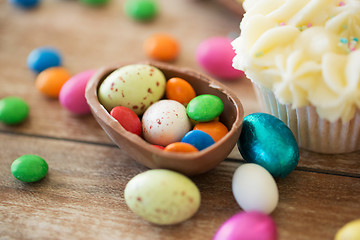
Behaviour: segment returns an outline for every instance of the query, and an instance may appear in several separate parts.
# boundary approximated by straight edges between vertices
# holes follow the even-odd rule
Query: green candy
[[[135,19],[138,20],[144,21],[153,19],[157,13],[157,6],[153,0],[127,0],[124,7],[126,14]]]
[[[40,180],[45,177],[48,171],[48,165],[44,159],[36,155],[32,155],[28,154],[30,155],[24,155],[20,157],[15,160],[14,161],[11,166],[11,171],[14,177],[21,181],[26,182],[35,182]]]
[[[79,0],[82,2],[89,5],[96,6],[101,6],[106,4],[109,0]]]
[[[22,99],[18,97],[7,97],[0,100],[0,121],[4,123],[4,124],[13,125],[18,124],[24,121],[27,117],[29,113],[29,107],[27,103]]]
[[[192,99],[187,106],[187,115],[193,120],[200,122],[205,122],[213,120],[221,114],[224,108],[224,107],[223,103],[219,97],[213,95],[207,94],[203,94],[205,95],[200,95]]]

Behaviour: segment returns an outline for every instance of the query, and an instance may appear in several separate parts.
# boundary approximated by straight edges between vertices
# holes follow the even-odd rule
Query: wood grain
[[[0,141],[7,142],[9,147],[1,146],[2,157],[0,161],[0,184],[2,194],[0,201],[0,233],[10,238],[32,238],[38,237],[64,239],[72,238],[107,239],[119,238],[124,239],[148,239],[149,235],[157,239],[210,239],[222,222],[235,213],[241,210],[236,203],[231,193],[231,181],[233,173],[240,163],[226,161],[210,172],[192,178],[201,191],[202,203],[197,215],[185,223],[169,227],[160,227],[149,224],[134,215],[127,207],[124,201],[123,192],[126,184],[132,177],[146,169],[135,162],[115,147],[51,139],[36,139],[29,137],[4,134],[0,136]],[[331,239],[337,229],[345,223],[360,214],[357,199],[360,193],[360,179],[333,175],[300,171],[295,171],[284,179],[277,179],[280,196],[278,208],[272,215],[278,226],[280,239]],[[13,178],[9,171],[11,160],[24,153],[37,153],[46,159],[50,167],[48,175],[40,182],[29,184],[22,183]]]
[[[160,13],[154,21],[147,23],[135,22],[123,13],[123,1],[114,0],[102,8],[92,8],[75,1],[45,0],[38,8],[28,11],[17,9],[4,0],[0,0],[0,98],[12,95],[23,97],[31,107],[30,116],[23,124],[16,126],[0,125],[0,239],[211,239],[218,228],[226,219],[241,210],[235,201],[231,189],[232,176],[237,167],[244,163],[237,148],[222,164],[207,173],[192,178],[201,191],[202,203],[198,213],[191,219],[181,224],[168,227],[160,227],[145,222],[131,212],[124,202],[123,191],[127,183],[132,177],[146,169],[113,144],[91,115],[75,117],[62,108],[57,100],[44,97],[34,87],[35,75],[26,67],[26,59],[31,50],[40,46],[55,46],[63,53],[64,66],[74,73],[103,66],[147,60],[142,51],[142,43],[151,33],[166,32],[177,38],[182,46],[180,56],[173,64],[203,72],[195,59],[195,51],[200,42],[209,37],[216,36],[236,35],[239,31],[240,16],[221,5],[221,0],[205,1],[159,0]],[[347,222],[360,217],[360,164],[358,152],[340,155],[325,155],[302,151],[297,169],[284,179],[276,179],[279,188],[280,198],[278,207],[271,215],[277,223],[280,240],[295,239],[332,239],[339,228]],[[50,168],[48,175],[40,182],[29,184],[21,183],[11,175],[10,168],[12,161],[23,154],[37,154],[46,159]],[[260,111],[250,81],[245,78],[234,82],[223,82],[234,91],[243,103],[246,114]]]

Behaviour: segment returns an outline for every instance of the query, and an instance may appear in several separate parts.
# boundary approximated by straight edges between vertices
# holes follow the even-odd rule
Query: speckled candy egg
[[[160,99],[164,95],[165,91],[166,80],[164,75],[158,68],[145,64],[135,64],[129,65],[120,68],[111,73],[101,84],[98,91],[98,97],[100,102],[108,111],[117,106],[123,106],[132,109],[136,114],[140,115],[152,104]]]
[[[172,100],[162,100],[155,103],[148,108],[144,114],[142,118],[142,123],[143,135],[145,140],[153,144],[161,145],[165,146],[171,143],[175,142],[179,142],[184,136],[190,130],[192,126],[190,120],[187,116],[185,107],[180,103],[176,101]]]
[[[192,217],[197,211],[200,205],[200,193],[197,187],[190,179],[183,175],[173,171],[162,169],[154,169],[139,174],[130,180],[126,186],[124,193],[125,200],[127,205],[135,214],[152,223],[162,225],[168,225],[180,223]]]
[[[273,240],[277,240],[277,230],[276,225],[272,218],[266,214],[260,212],[252,211],[250,212],[241,212],[236,214],[223,223],[214,236],[213,240],[236,240],[240,239]]]
[[[346,224],[341,228],[338,231],[335,236],[335,240],[356,240],[360,239],[360,218],[355,220],[354,220]]]
[[[267,170],[275,177],[285,177],[297,166],[299,159],[299,149],[295,137],[289,128],[279,119],[270,114],[262,113],[254,113],[247,116],[243,119],[242,130],[238,143],[238,147],[243,157],[247,162],[259,164]]]

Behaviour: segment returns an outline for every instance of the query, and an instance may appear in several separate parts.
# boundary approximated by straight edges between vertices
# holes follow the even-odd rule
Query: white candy
[[[187,132],[191,130],[191,124],[190,120],[187,116],[185,107],[180,103],[176,101],[172,100],[162,100],[155,103],[148,108],[145,112],[142,119],[142,123],[143,133],[145,140],[153,144],[161,145],[165,146],[171,143],[180,141]]]
[[[278,203],[279,194],[278,193],[278,189],[275,180],[267,170],[259,165],[251,163],[241,165],[235,172],[233,176],[232,185],[233,194],[237,202],[244,211],[259,211],[264,213],[269,214],[275,209]]]

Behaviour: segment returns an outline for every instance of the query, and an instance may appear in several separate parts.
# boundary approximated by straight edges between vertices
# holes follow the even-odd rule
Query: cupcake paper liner
[[[268,113],[277,117],[285,123],[292,131],[298,143],[299,147],[308,150],[315,152],[332,154],[352,152],[360,149],[360,114],[358,110],[353,119],[348,122],[344,123],[340,119],[333,122],[321,118],[316,111],[316,107],[309,106],[293,109],[290,104],[284,105],[279,102],[272,91],[253,83],[258,99],[264,110]]]

